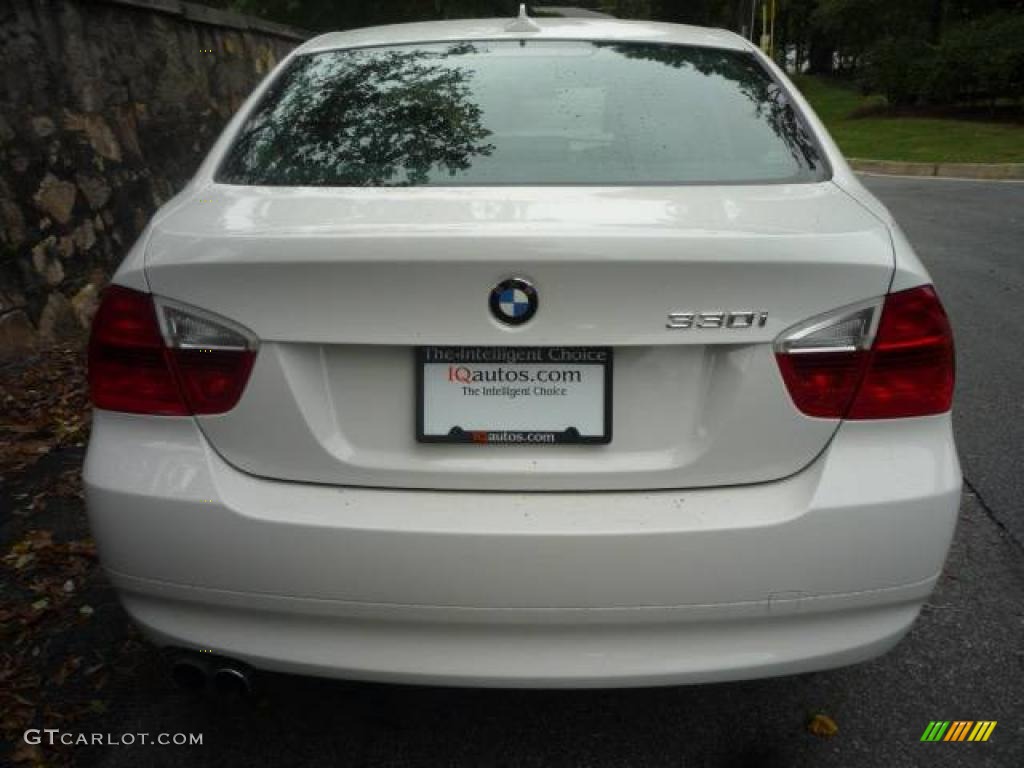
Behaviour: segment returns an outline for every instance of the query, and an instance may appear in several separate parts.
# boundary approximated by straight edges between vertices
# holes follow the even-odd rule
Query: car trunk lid
[[[216,312],[251,329],[262,341],[250,383],[238,406],[227,414],[198,418],[215,450],[240,469],[266,477],[346,485],[442,489],[569,490],[679,488],[768,481],[799,471],[825,447],[839,422],[803,416],[792,404],[773,357],[772,341],[783,329],[817,314],[886,293],[894,265],[886,227],[831,183],[762,186],[299,189],[209,186],[156,224],[147,253],[147,274],[153,293]],[[416,441],[416,347],[426,346],[607,347],[613,349],[612,440],[606,445],[432,445]],[[514,275],[535,284],[542,304],[534,319],[515,329],[495,320],[487,303],[491,287]],[[764,322],[670,329],[669,314],[764,313]]]

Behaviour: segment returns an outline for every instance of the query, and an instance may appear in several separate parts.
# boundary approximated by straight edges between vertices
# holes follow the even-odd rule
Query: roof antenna
[[[505,31],[512,32],[538,32],[542,28],[528,15],[526,2],[519,5],[519,11],[517,19],[505,27]]]

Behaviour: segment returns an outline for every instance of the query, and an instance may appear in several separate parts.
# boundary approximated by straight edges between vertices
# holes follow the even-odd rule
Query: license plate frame
[[[612,441],[613,375],[613,349],[609,347],[517,347],[436,345],[415,347],[416,441],[420,443],[474,445],[486,444],[543,446],[548,445],[605,445]],[[585,405],[587,412],[580,423],[590,423],[590,428],[551,429],[541,416],[534,427],[472,424],[454,425],[447,432],[436,428],[427,432],[427,422],[438,423],[433,410],[441,406],[427,402],[427,366],[447,366],[449,370],[441,374],[451,378],[453,367],[467,368],[471,371],[495,369],[529,371],[529,367],[551,366],[563,371],[580,370],[580,382],[514,382],[516,386],[543,387],[568,390],[564,395],[522,394],[510,397],[507,391],[503,394],[500,388],[512,386],[505,381],[482,382],[442,379],[458,386],[499,388],[481,398],[501,398],[500,404],[509,413],[526,408],[511,405],[516,399],[525,404],[536,402],[537,398],[570,397],[569,391],[578,385],[580,390],[592,389],[600,382],[602,403]],[[437,371],[431,371],[430,387],[437,388]],[[448,395],[466,403],[468,395]],[[544,405],[551,409],[560,403],[549,402]],[[583,396],[578,390],[574,396],[580,400]],[[600,430],[593,427],[599,421]]]

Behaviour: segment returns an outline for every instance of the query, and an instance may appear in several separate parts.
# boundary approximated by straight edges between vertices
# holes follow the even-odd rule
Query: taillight
[[[256,354],[257,339],[246,329],[232,322],[199,309],[158,297],[155,302],[164,338],[170,350],[170,356],[186,402],[193,414],[213,414],[227,412],[238,402],[248,380]]]
[[[179,390],[160,331],[151,296],[115,285],[106,290],[93,322],[89,348],[88,372],[92,402],[96,407],[110,410],[163,415],[185,415],[189,413]]]
[[[919,416],[942,413],[951,409],[955,379],[955,361],[952,332],[947,316],[935,291],[930,285],[889,295],[886,300],[871,356],[871,362],[847,417],[851,419],[877,419]]]
[[[948,319],[932,286],[923,286],[886,296],[882,299],[848,307],[808,321],[783,333],[776,343],[776,357],[784,380],[796,407],[807,415],[824,418],[879,419],[932,415],[950,410],[954,385],[954,359],[952,334]]]
[[[94,320],[89,348],[89,377],[92,400],[96,407],[109,410],[159,415],[215,414],[229,411],[238,401],[248,380],[256,354],[257,341],[247,329],[198,309],[115,285],[106,290]]]

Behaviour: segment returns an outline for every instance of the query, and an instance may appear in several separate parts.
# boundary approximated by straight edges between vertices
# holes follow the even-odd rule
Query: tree
[[[1017,93],[1019,58],[1024,41],[1013,34],[1024,15],[1024,0],[776,0],[776,55],[802,71],[805,64],[812,73],[845,75],[889,95],[895,103],[910,104],[924,100],[936,103]],[[246,12],[315,31],[417,20],[481,16],[514,17],[518,8],[517,0],[209,0],[219,4],[229,3]],[[765,0],[599,0],[600,7],[626,18],[650,18],[672,22],[722,27],[740,31],[749,27],[752,9]],[[575,0],[575,4],[594,7],[595,1]]]

